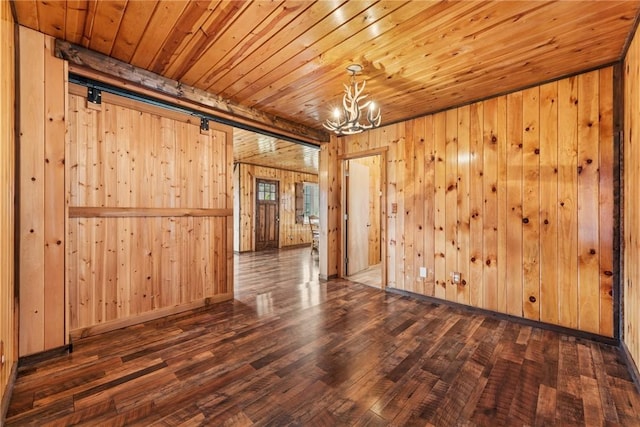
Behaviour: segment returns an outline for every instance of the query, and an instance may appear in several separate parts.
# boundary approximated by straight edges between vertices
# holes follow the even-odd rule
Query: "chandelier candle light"
[[[337,107],[333,113],[334,120],[327,119],[323,126],[327,129],[334,132],[339,135],[349,135],[359,133],[366,130],[378,127],[381,122],[381,115],[380,110],[373,101],[369,100],[360,105],[360,102],[364,100],[368,95],[362,95],[365,88],[366,82],[362,81],[360,85],[355,79],[355,76],[362,71],[362,66],[358,64],[352,64],[346,68],[351,75],[350,84],[344,84],[345,92],[342,103],[343,103],[342,111]],[[360,123],[361,113],[362,110],[367,110],[366,117],[368,123],[364,124]]]

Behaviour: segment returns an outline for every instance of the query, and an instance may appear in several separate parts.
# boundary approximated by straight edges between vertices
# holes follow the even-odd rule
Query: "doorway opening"
[[[383,169],[382,154],[345,159],[343,164],[344,176],[344,187],[345,191],[343,195],[344,217],[344,274],[349,280],[380,288],[385,287],[384,224]]]

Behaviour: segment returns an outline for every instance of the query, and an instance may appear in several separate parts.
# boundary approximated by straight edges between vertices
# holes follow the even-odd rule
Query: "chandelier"
[[[349,135],[359,133],[365,130],[371,129],[379,126],[381,122],[381,118],[380,109],[376,107],[375,103],[370,100],[360,104],[368,95],[363,93],[366,83],[364,80],[359,84],[354,77],[362,71],[362,66],[358,64],[352,64],[346,68],[350,75],[350,85],[344,84],[345,92],[342,103],[342,109],[336,108],[333,113],[333,120],[327,119],[322,125],[327,129],[334,132],[338,135]],[[363,110],[366,110],[366,119],[367,123],[360,123]]]

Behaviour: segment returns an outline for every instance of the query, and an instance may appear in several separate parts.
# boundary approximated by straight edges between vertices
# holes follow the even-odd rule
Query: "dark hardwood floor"
[[[317,258],[306,248],[236,256],[236,300],[194,312],[119,330],[75,342],[73,354],[20,369],[8,414],[7,425],[263,425],[268,426],[403,425],[478,425],[482,426],[555,425],[611,425],[640,426],[640,398],[616,348],[400,295],[341,280],[318,283]]]

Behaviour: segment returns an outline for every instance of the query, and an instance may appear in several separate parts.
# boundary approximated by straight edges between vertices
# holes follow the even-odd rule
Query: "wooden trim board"
[[[7,412],[9,406],[17,376],[18,364],[17,362],[13,362],[6,387],[0,403],[0,424],[5,420]]]
[[[243,106],[226,99],[221,98],[205,91],[159,75],[123,62],[80,46],[61,40],[56,40],[56,56],[70,62],[70,71],[85,75],[109,77],[122,85],[122,81],[144,88],[171,98],[175,100],[181,100],[213,109],[216,115],[260,128],[264,128],[281,132],[317,142],[328,142],[328,134],[278,117],[269,115],[256,109]]]
[[[385,291],[414,298],[438,305],[445,305],[458,308],[466,311],[472,314],[481,314],[487,316],[491,316],[499,320],[504,320],[533,327],[551,331],[579,338],[587,339],[593,341],[617,347],[620,346],[620,341],[614,338],[608,337],[594,333],[588,332],[547,323],[539,321],[511,315],[477,307],[470,306],[456,302],[424,295],[409,291],[387,287]]]
[[[117,319],[113,321],[89,327],[76,329],[70,331],[70,335],[71,341],[96,335],[137,324],[138,324],[187,311],[209,306],[209,305],[233,299],[233,292],[222,294],[207,298],[187,304],[183,304],[178,306],[164,308],[122,319]]]
[[[168,208],[135,208],[129,207],[125,208],[107,207],[81,207],[73,206],[69,208],[69,218],[121,218],[144,217],[229,217],[233,215],[233,209],[228,209]]]

